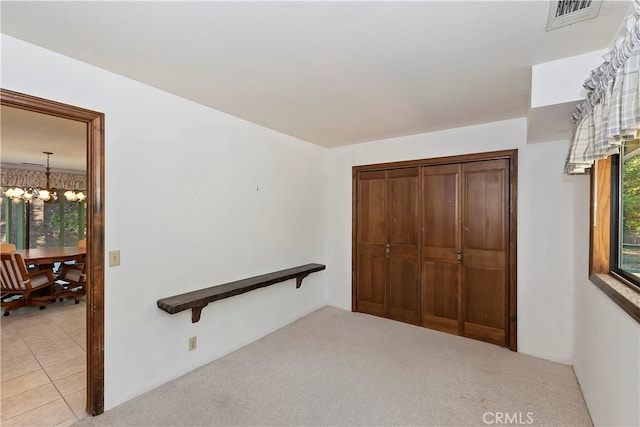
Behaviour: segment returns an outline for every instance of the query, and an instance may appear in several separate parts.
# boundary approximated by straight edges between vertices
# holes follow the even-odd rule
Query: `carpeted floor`
[[[210,426],[217,425],[339,426],[346,425],[379,426],[439,426],[502,425],[506,424],[580,426],[592,424],[572,367],[512,352],[501,347],[380,318],[326,307],[243,348],[109,411],[100,416],[81,420],[77,426]]]

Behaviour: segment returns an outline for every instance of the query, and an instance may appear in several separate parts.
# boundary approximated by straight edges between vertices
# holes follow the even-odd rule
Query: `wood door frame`
[[[517,351],[517,188],[517,177],[518,149],[507,150],[432,158],[395,162],[353,166],[352,171],[352,311],[356,311],[357,290],[356,285],[357,263],[357,178],[359,172],[381,170],[459,163],[465,163],[477,161],[503,159],[509,160],[509,227],[508,234],[509,238],[508,259],[508,302],[509,306],[508,313],[508,346],[510,350]]]
[[[98,415],[104,412],[104,239],[104,114],[86,109],[24,94],[0,88],[0,101],[1,105],[86,123],[87,127],[87,141],[86,145],[87,163],[87,257],[88,263],[87,276],[86,333],[87,359],[86,410],[90,415]]]

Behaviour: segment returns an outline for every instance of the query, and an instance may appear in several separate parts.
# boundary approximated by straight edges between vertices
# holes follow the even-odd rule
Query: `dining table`
[[[86,247],[69,246],[67,247],[59,247],[37,248],[15,251],[21,255],[27,265],[51,265],[58,262],[77,261],[83,260],[86,256]]]

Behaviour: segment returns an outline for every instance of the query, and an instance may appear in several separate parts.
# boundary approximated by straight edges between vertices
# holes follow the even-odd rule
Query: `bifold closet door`
[[[357,179],[357,212],[356,217],[357,225],[356,242],[357,248],[356,271],[356,311],[381,316],[386,316],[386,296],[387,268],[386,247],[388,234],[387,189],[386,171],[374,171],[372,172],[359,172]]]
[[[419,176],[420,168],[397,169],[388,171],[388,214],[389,234],[387,254],[389,276],[387,317],[416,325],[420,325],[420,308],[419,285],[420,270],[419,261],[420,222],[419,209]]]
[[[448,164],[450,165],[429,166],[423,168],[422,184],[423,200],[422,219],[423,223],[422,244],[422,325],[429,328],[461,335],[460,320],[461,315],[460,294],[461,272],[459,254],[462,246],[461,238],[460,184],[461,164]]]
[[[420,279],[419,251],[420,227],[419,204],[419,167],[382,171],[360,172],[357,178],[357,191],[356,218],[357,224],[356,243],[357,247],[356,284],[356,311],[367,313],[415,324],[420,324],[420,309],[419,286]]]
[[[509,205],[509,162],[505,159],[467,163],[463,165],[462,194],[462,278],[461,282],[462,308],[462,335],[501,345],[508,345],[508,307],[509,295],[508,291]]]

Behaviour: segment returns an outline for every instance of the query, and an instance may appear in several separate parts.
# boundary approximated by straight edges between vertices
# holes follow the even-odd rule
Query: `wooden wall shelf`
[[[161,299],[157,301],[157,306],[171,315],[188,309],[192,309],[192,323],[199,322],[202,309],[212,302],[222,299],[228,298],[260,288],[268,286],[295,278],[296,280],[296,288],[300,287],[303,279],[312,273],[323,270],[327,267],[322,264],[308,264],[287,269],[206,288]]]

